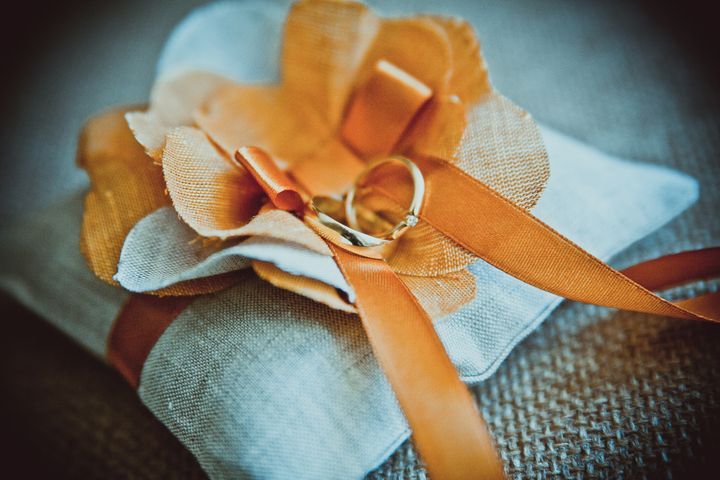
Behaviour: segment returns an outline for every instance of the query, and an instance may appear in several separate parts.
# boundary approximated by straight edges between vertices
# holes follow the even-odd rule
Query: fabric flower
[[[352,311],[353,292],[341,276],[324,241],[296,215],[272,208],[252,177],[230,160],[238,148],[251,145],[263,148],[312,194],[343,194],[372,153],[370,145],[351,144],[342,128],[354,94],[384,61],[401,70],[431,89],[433,97],[422,107],[388,153],[434,156],[453,163],[526,209],[534,206],[548,178],[547,158],[537,129],[529,115],[493,90],[471,25],[459,19],[430,16],[381,19],[362,4],[327,0],[305,0],[292,5],[286,23],[281,59],[281,83],[269,85],[240,85],[212,72],[195,71],[158,79],[147,110],[128,112],[125,117],[134,137],[123,122],[123,112],[113,112],[90,123],[84,133],[80,161],[91,177],[92,188],[87,197],[81,245],[92,269],[102,279],[129,289],[164,295],[188,295],[211,292],[241,281],[243,268],[252,266],[256,273],[272,283],[345,311]],[[400,238],[387,261],[434,319],[452,312],[475,297],[475,280],[466,267],[478,259],[422,221]]]

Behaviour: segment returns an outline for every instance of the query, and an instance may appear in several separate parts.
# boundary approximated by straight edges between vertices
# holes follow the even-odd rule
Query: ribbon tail
[[[362,257],[346,251],[328,242],[343,273],[358,295],[356,305],[373,351],[389,381],[412,430],[414,443],[425,462],[432,478],[452,479],[475,478],[499,479],[504,478],[502,463],[498,457],[489,431],[467,387],[462,383],[439,338],[430,319],[403,283],[383,260]]]
[[[650,290],[662,290],[683,284],[710,278],[720,275],[720,247],[712,247],[703,249],[686,251],[667,255],[635,264],[621,271],[621,273],[637,283]]]
[[[694,254],[686,254],[629,271],[630,277],[613,269],[489,187],[447,162],[430,158],[416,158],[426,180],[426,205],[420,216],[434,227],[474,254],[503,271],[531,285],[572,300],[620,309],[680,318],[720,322],[720,309],[712,302],[670,302],[651,292],[649,288],[680,282],[684,279],[700,275],[720,274],[720,249],[707,249]],[[677,275],[677,268],[687,268],[687,274]],[[661,272],[669,268],[675,269],[675,274]],[[647,281],[647,287],[633,280],[633,276],[638,281]]]

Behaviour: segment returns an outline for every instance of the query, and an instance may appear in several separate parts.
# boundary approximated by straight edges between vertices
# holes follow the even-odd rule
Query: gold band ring
[[[334,200],[327,197],[315,196],[310,200],[310,207],[316,215],[319,222],[325,227],[335,233],[334,237],[340,242],[354,246],[361,247],[377,247],[386,245],[392,241],[388,239],[378,238],[348,226],[341,222],[335,219],[324,211],[323,207],[323,203]]]
[[[393,156],[374,161],[359,175],[344,200],[344,206],[346,219],[350,225],[346,225],[326,213],[328,205],[336,204],[342,201],[333,198],[318,196],[312,198],[309,205],[311,209],[315,214],[318,222],[322,228],[321,232],[336,244],[363,248],[386,247],[408,229],[416,225],[419,221],[418,216],[423,203],[425,188],[424,178],[419,168],[409,159],[399,156]],[[354,203],[356,190],[373,170],[381,165],[392,162],[399,163],[407,168],[412,178],[414,189],[413,196],[404,218],[385,232],[377,236],[363,232],[358,226],[356,209]]]
[[[389,163],[398,163],[404,166],[409,172],[411,176],[413,184],[413,195],[404,217],[396,224],[386,231],[373,238],[379,238],[391,241],[398,238],[408,229],[417,225],[424,198],[425,190],[425,184],[423,174],[414,162],[403,156],[391,156],[374,161],[368,165],[366,169],[358,176],[345,198],[345,213],[348,224],[351,228],[357,231],[361,230],[358,223],[356,209],[354,203],[357,189],[372,171],[382,165]]]

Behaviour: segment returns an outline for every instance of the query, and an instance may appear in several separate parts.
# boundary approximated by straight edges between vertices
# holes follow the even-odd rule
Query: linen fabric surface
[[[236,476],[241,472],[256,476],[358,477],[374,466],[407,436],[401,414],[370,353],[358,323],[353,319],[272,287],[251,277],[245,284],[195,303],[174,322],[149,356],[141,383],[140,395],[153,412],[193,451],[209,474],[219,478]],[[653,230],[688,206],[696,196],[695,182],[667,170],[617,161],[545,129],[552,170],[550,184],[534,214],[604,259]],[[87,271],[76,247],[81,208],[77,197],[17,228],[3,233],[3,286],[97,354],[102,354],[107,331],[125,293],[96,281]],[[490,374],[516,342],[538,324],[560,300],[518,282],[482,263],[472,267],[478,279],[478,296],[474,302],[438,324],[439,332],[465,380],[479,380]],[[219,4],[194,15],[172,38],[187,38],[189,29],[214,15],[227,19],[240,12],[237,21],[227,21],[236,31],[253,31],[237,27],[244,17],[257,20],[269,11],[246,5]],[[40,235],[58,240],[36,253],[29,240]],[[62,287],[72,283],[83,289],[74,302]],[[171,68],[171,52],[161,57],[161,68]],[[262,41],[241,43],[257,47]],[[74,279],[59,284],[56,278]]]

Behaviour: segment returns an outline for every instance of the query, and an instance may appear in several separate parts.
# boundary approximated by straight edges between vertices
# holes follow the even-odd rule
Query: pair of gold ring
[[[391,156],[371,162],[367,167],[357,178],[345,197],[343,203],[344,214],[347,224],[340,222],[326,212],[327,197],[313,197],[309,205],[317,216],[318,222],[335,233],[335,240],[353,247],[382,247],[388,245],[418,223],[425,192],[425,184],[423,174],[414,162],[405,157],[399,156]],[[385,231],[377,234],[370,234],[362,231],[358,221],[358,214],[355,202],[358,189],[362,187],[371,172],[377,168],[388,163],[395,163],[404,166],[408,171],[412,180],[413,188],[413,193],[411,201],[403,217],[395,224]]]

